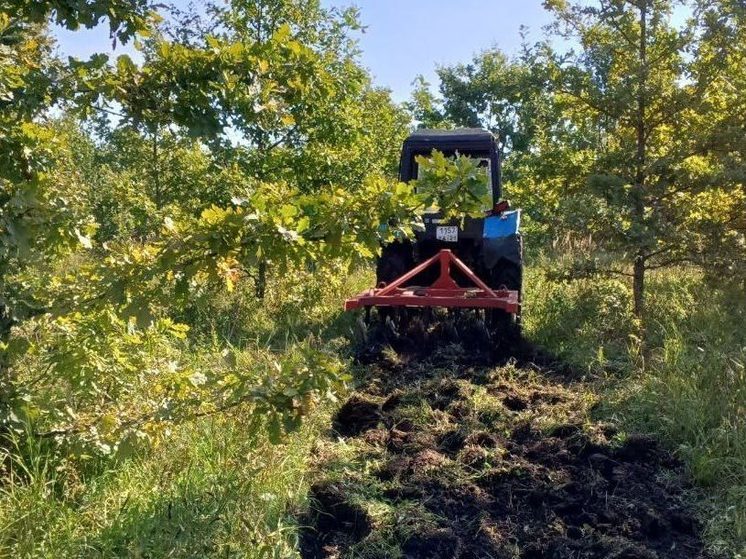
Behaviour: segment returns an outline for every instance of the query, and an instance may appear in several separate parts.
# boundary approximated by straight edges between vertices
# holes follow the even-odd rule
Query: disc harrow
[[[371,310],[377,308],[378,327],[388,341],[399,341],[403,338],[416,345],[427,345],[434,339],[450,342],[474,343],[477,348],[488,346],[491,340],[516,330],[515,317],[520,311],[519,292],[506,289],[491,289],[448,249],[442,249],[438,253],[390,283],[361,293],[345,301],[345,310],[365,309],[364,319],[360,319],[359,326],[364,340],[372,321]],[[431,286],[410,285],[411,281],[424,271],[433,266],[439,266],[439,276]],[[453,267],[474,284],[470,287],[459,286],[451,274]]]
[[[498,309],[512,315],[520,312],[519,292],[505,289],[492,290],[448,249],[442,249],[438,253],[389,284],[366,291],[345,301],[345,310],[375,307],[439,307],[453,309],[461,308],[480,309]],[[440,267],[440,274],[436,281],[429,287],[406,285],[410,280],[437,263]],[[452,264],[474,283],[475,287],[460,287],[450,274]]]

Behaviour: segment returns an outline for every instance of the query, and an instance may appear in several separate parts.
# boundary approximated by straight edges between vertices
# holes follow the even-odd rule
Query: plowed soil
[[[339,410],[329,437],[315,448],[315,482],[311,489],[310,509],[302,518],[301,554],[305,558],[486,558],[565,559],[602,558],[628,559],[705,557],[697,524],[683,497],[687,487],[680,465],[649,436],[618,432],[614,425],[591,421],[591,411],[598,399],[591,385],[523,341],[511,348],[512,356],[477,354],[459,344],[443,344],[420,353],[411,349],[397,352],[389,348],[367,357],[359,388]]]

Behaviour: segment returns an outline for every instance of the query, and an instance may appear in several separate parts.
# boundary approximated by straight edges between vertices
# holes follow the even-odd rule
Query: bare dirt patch
[[[619,434],[613,425],[592,422],[589,411],[594,401],[591,385],[524,342],[516,358],[476,354],[456,345],[445,345],[418,359],[367,358],[360,389],[341,409],[333,425],[335,432],[320,448],[311,509],[304,521],[301,551],[303,558],[353,557],[567,559],[614,558],[690,559],[705,557],[696,522],[684,499],[687,482],[680,465],[649,436]]]

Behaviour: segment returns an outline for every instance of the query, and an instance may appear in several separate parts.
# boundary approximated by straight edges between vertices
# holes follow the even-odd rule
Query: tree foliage
[[[577,265],[580,273],[606,273],[628,275],[634,283],[634,300],[637,316],[643,316],[645,271],[690,262],[737,278],[744,261],[743,202],[744,198],[741,107],[743,95],[737,85],[744,71],[744,9],[739,3],[707,1],[687,3],[688,17],[678,26],[673,23],[673,2],[653,0],[604,0],[588,4],[556,0],[544,4],[556,16],[551,32],[567,39],[571,50],[559,51],[548,42],[525,46],[518,58],[510,59],[497,50],[486,50],[469,63],[440,68],[440,97],[415,89],[415,116],[462,126],[482,126],[492,129],[501,139],[507,189],[527,210],[529,233],[554,240],[581,235],[599,250]],[[608,266],[608,260],[624,263],[620,266]]]
[[[417,156],[418,178],[413,183],[422,208],[436,207],[440,209],[445,219],[469,217],[482,217],[485,211],[491,207],[492,198],[487,167],[480,167],[477,159],[458,155],[451,160],[435,149],[431,157]]]
[[[728,61],[742,60],[744,52],[740,42],[727,47],[722,43],[724,28],[712,26],[709,19],[720,10],[717,2],[701,3],[681,29],[671,25],[672,3],[664,1],[623,2],[611,1],[592,7],[550,1],[546,5],[558,16],[558,30],[577,37],[583,46],[579,57],[564,61],[552,57],[553,85],[558,94],[576,101],[569,115],[575,119],[589,119],[602,135],[584,194],[595,202],[579,208],[584,219],[596,232],[597,239],[632,263],[635,311],[643,315],[645,271],[687,261],[707,262],[709,256],[700,250],[701,236],[707,234],[708,222],[726,220],[733,210],[712,198],[715,188],[712,172],[718,165],[718,153],[728,141],[715,115],[730,71]],[[724,194],[738,185],[718,182]],[[720,44],[721,51],[717,57],[712,56],[713,44]],[[737,202],[738,195],[721,197]]]
[[[152,16],[152,2],[148,0],[97,0],[82,2],[67,0],[6,0],[3,4],[3,11],[22,22],[41,24],[47,23],[50,19],[55,23],[73,30],[83,27],[90,28],[96,26],[103,20],[108,20],[111,38],[126,42],[136,33],[146,30]]]
[[[275,438],[296,427],[309,402],[329,396],[344,378],[343,367],[316,339],[296,343],[287,355],[262,349],[253,363],[242,363],[226,340],[212,340],[208,350],[199,345],[193,310],[203,300],[253,287],[258,295],[271,291],[267,278],[307,274],[332,262],[337,271],[375,255],[382,244],[413,235],[423,209],[436,204],[448,217],[481,216],[489,197],[487,176],[473,159],[436,154],[419,160],[420,178],[410,185],[391,180],[410,116],[362,69],[353,35],[361,29],[356,10],[327,8],[317,0],[242,0],[210,6],[200,18],[175,14],[162,19],[148,2],[101,2],[6,2],[0,10],[0,327],[4,427],[41,433],[77,456],[119,451],[162,432],[165,424],[245,404]],[[594,6],[558,1],[546,3],[558,19],[556,31],[576,40],[576,50],[559,54],[549,44],[527,45],[515,60],[489,49],[468,63],[440,69],[440,98],[420,78],[409,111],[422,126],[486,126],[500,138],[508,192],[528,211],[527,230],[537,244],[583,235],[598,249],[583,270],[633,276],[641,313],[645,271],[686,260],[736,276],[744,263],[743,98],[743,9],[738,1],[698,2],[683,28],[672,26],[670,3],[662,0],[604,0]],[[105,18],[115,41],[132,40],[143,57],[94,55],[88,61],[56,58],[44,23],[51,21],[72,28],[93,26]]]
[[[215,21],[198,34],[158,25],[137,36],[144,62],[97,55],[86,61],[53,59],[41,27],[37,28],[47,97],[24,115],[7,113],[10,124],[27,135],[40,134],[39,146],[21,148],[22,156],[42,160],[32,171],[5,176],[9,194],[4,203],[3,302],[13,311],[5,330],[4,426],[21,431],[29,428],[56,441],[75,456],[122,451],[161,432],[168,423],[245,404],[274,437],[297,427],[307,402],[328,394],[344,379],[341,363],[313,342],[302,344],[285,357],[271,355],[251,366],[235,363],[230,348],[221,367],[187,358],[194,343],[186,317],[195,300],[265,282],[267,268],[279,274],[336,261],[340,267],[373,256],[384,243],[412,235],[423,206],[438,198],[443,209],[457,215],[471,214],[486,191],[485,174],[466,158],[422,163],[434,172],[419,187],[390,180],[407,122],[405,111],[392,103],[387,92],[374,88],[358,61],[349,33],[358,27],[355,11],[324,10],[317,2],[238,2],[211,10]],[[44,112],[58,101],[64,117],[52,120]]]

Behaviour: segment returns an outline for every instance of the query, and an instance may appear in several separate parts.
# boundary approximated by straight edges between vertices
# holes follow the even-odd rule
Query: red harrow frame
[[[519,292],[505,289],[493,290],[480,279],[460,260],[449,249],[442,249],[438,253],[389,284],[366,291],[345,301],[345,310],[378,306],[395,307],[427,307],[500,309],[513,315],[520,312]],[[440,266],[440,276],[430,287],[402,286],[407,282],[438,262]],[[474,283],[475,287],[460,287],[451,276],[450,271],[452,264]]]

